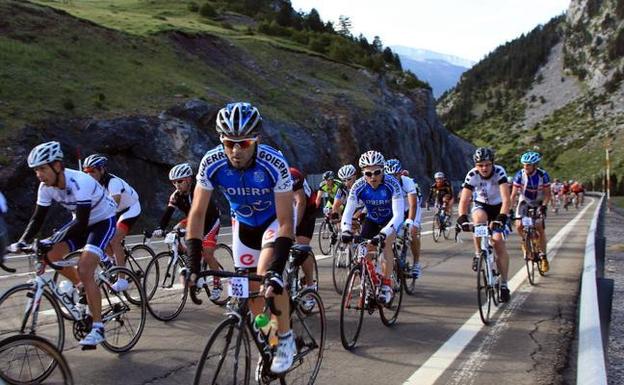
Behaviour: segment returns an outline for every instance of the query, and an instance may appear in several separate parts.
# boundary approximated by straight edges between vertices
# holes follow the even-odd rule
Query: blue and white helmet
[[[27,160],[28,165],[31,169],[37,167],[57,161],[63,161],[63,153],[61,149],[60,143],[56,141],[51,141],[44,143],[40,144],[31,150]]]
[[[362,168],[372,166],[379,166],[383,168],[385,165],[385,160],[382,154],[378,152],[373,150],[369,150],[361,155],[359,159],[359,167]]]
[[[248,103],[240,102],[228,104],[217,113],[216,124],[216,131],[220,134],[227,136],[241,137],[257,135],[262,125],[262,119],[257,108]]]
[[[390,174],[395,174],[401,172],[402,168],[402,166],[399,160],[397,159],[390,159],[385,162],[385,170],[384,168],[385,173]]]
[[[182,178],[189,177],[193,176],[193,172],[192,168],[189,163],[182,163],[175,166],[171,169],[169,173],[169,177],[170,181],[177,180]]]
[[[93,168],[98,167],[105,167],[107,163],[108,159],[104,156],[100,154],[93,154],[85,158],[85,159],[82,166],[84,168],[88,167]]]
[[[540,162],[541,160],[541,156],[539,153],[532,151],[528,151],[522,155],[520,160],[522,164],[536,164]]]
[[[345,180],[350,178],[356,175],[356,170],[354,166],[350,164],[349,164],[342,166],[338,171],[338,176],[341,180]]]

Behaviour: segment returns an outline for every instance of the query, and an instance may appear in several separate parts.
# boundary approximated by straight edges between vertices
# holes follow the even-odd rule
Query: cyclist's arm
[[[550,186],[546,186],[544,189],[544,198],[543,205],[546,206],[550,203],[552,196]]]
[[[521,188],[517,187],[519,186],[514,185],[512,188],[510,199],[511,199],[511,206],[515,206],[516,204],[517,197],[519,193]]]
[[[352,231],[352,225],[353,215],[357,207],[357,198],[355,194],[353,186],[349,194],[345,207],[342,214],[341,223],[341,229],[344,231]]]
[[[471,202],[472,198],[472,191],[469,187],[464,187],[461,192],[460,195],[460,200],[458,206],[458,213],[460,216],[463,215],[468,215],[469,213],[469,206]]]
[[[293,199],[293,195],[292,191],[274,192],[275,197],[276,213],[278,224],[277,236],[274,245],[273,259],[267,270],[282,274],[284,270],[294,238],[293,223],[293,207],[292,203]]]
[[[391,235],[397,232],[403,222],[404,216],[404,200],[400,193],[393,196],[392,201],[392,208],[393,214],[392,218],[384,228],[380,232],[384,233],[387,236]]]
[[[296,218],[296,225],[298,226],[301,222],[305,213],[307,204],[307,199],[303,189],[300,189],[296,191],[295,190],[294,194]]]
[[[408,194],[407,199],[408,197],[409,210],[408,215],[408,219],[414,220],[416,215],[417,210],[418,198],[416,193],[411,193],[413,194]]]
[[[502,203],[501,209],[500,213],[509,213],[509,211],[511,207],[511,199],[510,194],[509,185],[506,181],[499,184],[499,190],[501,195]]]
[[[334,200],[332,207],[332,212],[335,213],[340,213],[340,208],[343,204],[342,199],[337,197]]]
[[[121,199],[121,194],[123,193],[124,187],[120,179],[116,178],[113,178],[109,181],[107,190],[108,190],[111,196],[118,206]]]
[[[50,206],[46,206],[36,205],[35,209],[23,234],[19,240],[26,243],[31,243],[34,236],[38,233],[42,226],[49,210]]]
[[[317,193],[316,199],[315,203],[317,208],[320,208],[322,198],[323,194],[323,190],[321,189],[319,189]]]
[[[172,216],[175,211],[175,207],[170,205],[168,205],[164,213],[159,222],[159,228],[164,230],[167,227],[170,220]]]
[[[195,187],[192,204],[187,219],[187,231],[186,238],[187,240],[194,239],[202,239],[204,234],[203,235],[205,217],[210,201],[212,195],[212,191],[198,184]]]

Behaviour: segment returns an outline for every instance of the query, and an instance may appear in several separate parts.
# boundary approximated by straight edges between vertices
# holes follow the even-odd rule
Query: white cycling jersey
[[[500,192],[500,185],[508,182],[507,176],[504,167],[495,164],[490,178],[483,178],[478,172],[476,167],[470,170],[466,176],[465,180],[462,187],[467,188],[473,192],[473,201],[489,205],[497,205],[502,203],[502,198]]]
[[[120,200],[116,211],[120,212],[134,205],[139,201],[139,197],[137,192],[124,180],[113,174],[107,174],[111,176],[106,184],[106,188],[111,197],[113,196],[120,195]]]
[[[117,205],[107,192],[104,187],[88,174],[75,170],[67,168],[63,170],[65,178],[65,188],[61,189],[40,183],[38,191],[37,204],[44,207],[51,206],[52,202],[57,202],[70,211],[74,217],[78,206],[81,205],[90,205],[91,209],[89,217],[89,225],[102,221],[114,216]]]
[[[413,194],[417,195],[416,185],[412,179],[406,176],[401,176],[398,180],[402,190],[402,195],[404,199],[404,211],[409,211],[408,195]]]

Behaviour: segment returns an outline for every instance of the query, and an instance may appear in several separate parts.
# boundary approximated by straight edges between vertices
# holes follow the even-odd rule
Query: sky
[[[370,42],[375,35],[380,36],[384,46],[399,45],[429,50],[457,56],[477,62],[497,47],[533,29],[539,24],[544,24],[553,17],[565,12],[570,4],[570,0],[333,0],[291,0],[294,10],[308,12],[315,7],[324,21],[334,21],[336,25],[340,15],[349,16],[352,22],[352,33],[357,36],[362,33]]]

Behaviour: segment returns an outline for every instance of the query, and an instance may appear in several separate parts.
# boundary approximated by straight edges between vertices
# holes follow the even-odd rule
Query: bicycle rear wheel
[[[493,295],[492,288],[488,284],[488,277],[487,266],[484,253],[482,253],[478,261],[477,276],[477,301],[480,317],[485,326],[489,324],[490,320],[491,305],[493,300]]]
[[[350,350],[354,348],[360,333],[363,321],[364,310],[367,303],[366,292],[371,289],[367,288],[368,283],[362,275],[362,266],[358,264],[351,269],[344,288],[341,301],[340,316],[340,331],[342,344],[345,349]]]
[[[332,252],[333,253],[332,270],[332,277],[335,290],[338,294],[342,294],[346,282],[351,268],[351,260],[352,250],[350,246],[346,244],[342,244],[339,246],[334,248]]]
[[[173,262],[174,257],[170,251],[166,251],[159,254],[151,261],[146,270],[146,275],[144,281],[144,289],[147,299],[147,310],[157,319],[163,321],[170,321],[177,317],[183,309],[188,297],[188,288],[186,284],[181,282],[180,273],[185,267],[182,256],[178,258],[176,263]]]
[[[403,294],[403,275],[399,268],[398,262],[396,258],[393,258],[393,269],[391,274],[391,278],[393,293],[393,298],[389,304],[378,303],[381,321],[386,326],[391,326],[395,324],[398,318],[402,302]]]
[[[452,229],[451,220],[451,214],[445,216],[445,219],[444,228],[442,232],[446,240],[449,240],[451,236],[451,227]]]
[[[440,222],[439,215],[436,213],[433,218],[432,225],[432,234],[434,242],[438,242],[439,239],[441,235],[441,227]]]
[[[145,276],[145,271],[149,263],[156,255],[152,248],[146,245],[139,244],[132,247],[129,251],[127,256],[126,265],[135,275],[139,280],[142,283]]]
[[[33,328],[33,319],[31,311],[33,304],[33,297],[35,292],[31,284],[26,283],[12,287],[5,292],[0,297],[0,340],[8,337],[12,335],[27,334],[35,334],[48,340],[59,350],[63,350],[65,338],[64,317],[60,306],[53,294],[44,289],[39,305],[36,321],[36,328]]]
[[[287,384],[305,384],[312,385],[315,381],[321,366],[325,344],[326,334],[326,325],[325,310],[321,299],[317,292],[311,289],[305,289],[294,299],[294,306],[290,307],[295,310],[291,313],[291,328],[294,334],[297,352],[294,358],[293,364],[284,377]],[[304,299],[307,304],[305,312],[303,304]],[[310,302],[315,303],[310,308]]]
[[[49,382],[73,385],[73,379],[71,371],[66,361],[60,352],[47,340],[38,336],[32,335],[15,335],[0,341],[0,382],[6,382],[10,384],[39,384],[46,380],[50,380]],[[54,373],[55,368],[59,368],[58,373]]]
[[[195,372],[194,385],[205,384],[230,384],[234,385],[241,384],[247,385],[250,381],[251,351],[250,351],[249,340],[245,329],[240,327],[236,318],[228,317],[215,328],[208,341],[202,353]]]
[[[133,348],[141,337],[145,325],[146,315],[146,299],[140,283],[138,279],[129,269],[122,267],[113,267],[104,273],[112,284],[112,278],[117,276],[122,275],[128,280],[128,289],[122,292],[115,292],[107,281],[100,281],[99,286],[101,290],[102,298],[102,322],[104,323],[106,340],[103,342],[103,346],[111,352],[120,353],[128,351]]]
[[[318,236],[319,246],[320,250],[323,255],[328,255],[331,251],[332,239],[332,235],[331,226],[327,220],[323,220],[321,224]]]

